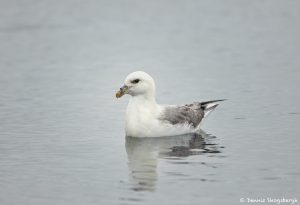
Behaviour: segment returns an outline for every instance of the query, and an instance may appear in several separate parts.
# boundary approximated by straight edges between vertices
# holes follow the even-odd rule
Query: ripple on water
[[[292,115],[300,115],[300,112],[290,112],[287,114]]]
[[[300,175],[300,172],[289,172],[291,173],[286,173],[286,175],[293,175],[291,176],[296,175]]]
[[[280,177],[272,176],[268,176],[266,177],[261,178],[264,180],[277,180],[282,179]]]

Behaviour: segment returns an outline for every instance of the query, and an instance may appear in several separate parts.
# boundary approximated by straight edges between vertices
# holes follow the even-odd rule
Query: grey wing
[[[203,102],[195,102],[191,104],[187,104],[182,106],[166,106],[162,114],[161,115],[160,119],[168,122],[174,125],[177,124],[185,124],[185,123],[189,124],[195,128],[198,126],[203,119],[205,117],[211,112],[218,106],[218,102],[223,101],[225,100],[223,99],[221,100],[215,100]]]
[[[182,106],[168,106],[166,107],[161,115],[160,119],[168,122],[174,125],[179,124],[189,124],[195,128],[199,125],[204,116],[204,110],[201,106],[200,103],[195,103],[191,104]]]

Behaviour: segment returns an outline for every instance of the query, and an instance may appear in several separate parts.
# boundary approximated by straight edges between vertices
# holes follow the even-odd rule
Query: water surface
[[[73,204],[240,204],[240,198],[282,197],[289,198],[299,197],[300,184],[299,147],[300,95],[298,90],[300,79],[300,2],[275,0],[233,1],[95,1],[63,0],[58,2],[33,0],[25,1],[0,1],[0,200],[0,204]],[[178,136],[159,139],[139,139],[124,137],[124,118],[128,97],[116,100],[113,93],[121,86],[126,75],[134,70],[144,70],[153,76],[157,85],[157,101],[164,104],[183,104],[195,101],[225,98],[229,100],[222,103],[203,125],[201,135]]]

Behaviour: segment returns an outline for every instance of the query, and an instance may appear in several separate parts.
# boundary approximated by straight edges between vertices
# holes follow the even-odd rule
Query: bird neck
[[[130,104],[133,104],[144,107],[145,108],[155,109],[157,107],[156,98],[155,100],[155,95],[152,93],[145,93],[147,94],[132,96],[130,100]]]

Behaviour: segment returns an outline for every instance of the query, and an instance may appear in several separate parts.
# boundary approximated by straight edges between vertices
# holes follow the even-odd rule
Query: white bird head
[[[124,85],[124,86],[120,88],[120,90],[116,93],[116,97],[119,98],[126,94],[128,94],[132,96],[142,96],[142,95],[146,97],[154,97],[155,93],[155,84],[153,79],[150,75],[145,72],[141,71],[137,71],[128,75],[125,80]]]

